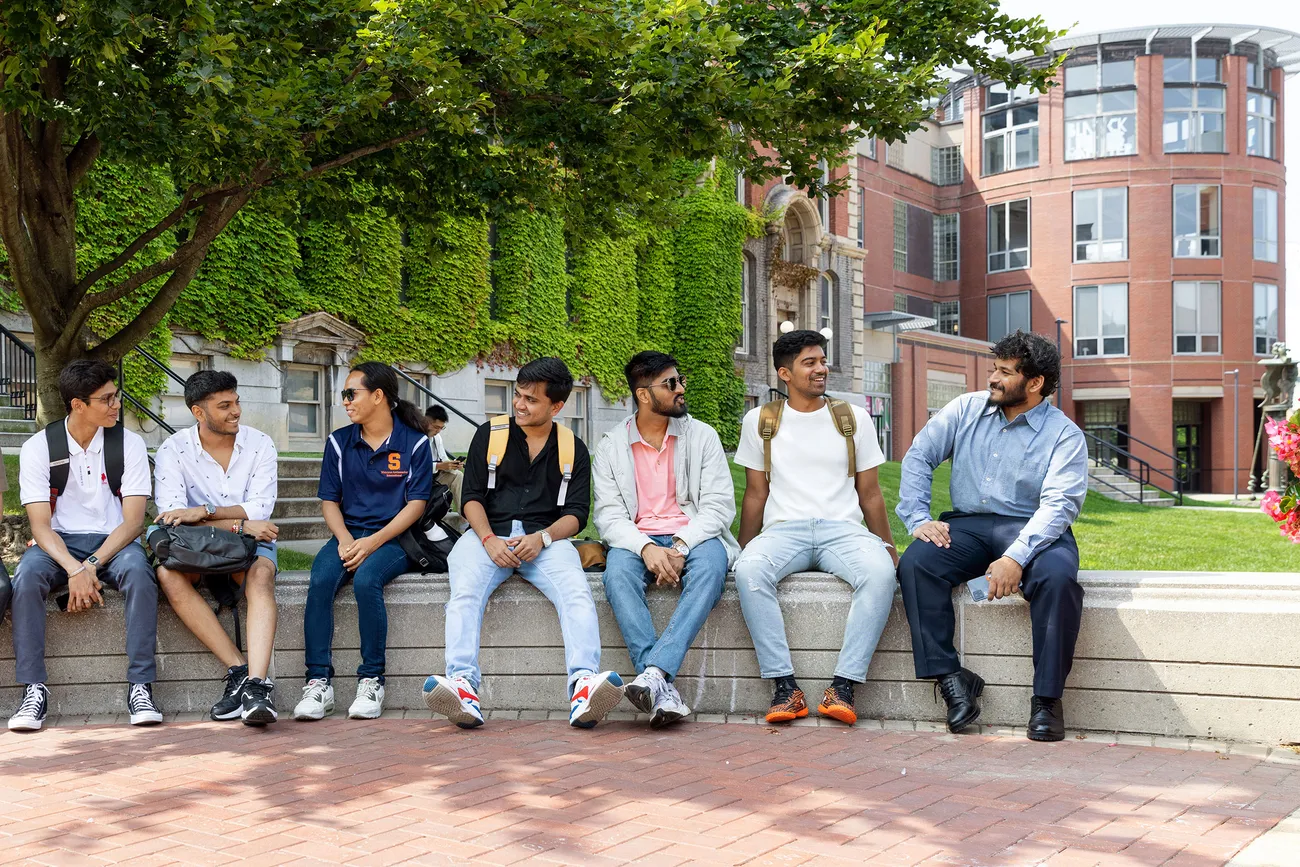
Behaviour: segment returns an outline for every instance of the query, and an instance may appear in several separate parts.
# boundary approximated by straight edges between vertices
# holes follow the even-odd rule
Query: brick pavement
[[[210,722],[177,723],[150,730],[115,725],[56,727],[35,735],[0,733],[0,863],[76,864],[137,863],[227,864],[246,858],[261,864],[563,864],[858,865],[1170,865],[1176,867],[1218,866],[1300,806],[1300,761],[1118,744],[1103,736],[1041,746],[1018,737],[815,726],[784,728],[698,722],[660,733],[630,722],[605,723],[593,731],[575,731],[559,720],[494,720],[474,733],[422,719],[384,719],[366,722],[331,719],[311,725],[284,721],[264,732]]]

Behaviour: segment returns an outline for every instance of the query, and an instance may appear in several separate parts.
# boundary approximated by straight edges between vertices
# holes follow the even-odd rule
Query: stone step
[[[321,517],[288,517],[281,519],[275,519],[279,532],[279,538],[283,540],[326,539],[331,535],[328,528]]]
[[[318,477],[314,476],[307,478],[288,478],[281,476],[278,480],[278,495],[283,498],[294,498],[309,497],[314,499],[319,485]]]
[[[31,437],[31,433],[0,432],[0,447],[6,454],[17,454],[24,442]]]
[[[0,416],[0,432],[9,433],[19,433],[28,436],[36,432],[38,428],[35,421],[18,418],[6,417]]]
[[[26,409],[22,406],[13,406],[6,404],[0,404],[0,419],[14,419],[31,421],[32,425],[36,425],[34,419],[26,419]]]
[[[278,474],[280,479],[291,478],[304,478],[319,479],[321,459],[317,458],[282,457],[278,457]]]
[[[1119,502],[1136,503],[1136,490],[1131,493],[1120,493],[1113,490],[1102,488],[1090,488],[1096,492],[1109,499]],[[1143,505],[1159,507],[1166,507],[1174,505],[1175,499],[1162,496],[1157,493],[1147,492],[1142,501]]]
[[[310,518],[321,519],[321,501],[314,496],[308,497],[282,497],[276,500],[271,520],[278,522],[284,518]]]

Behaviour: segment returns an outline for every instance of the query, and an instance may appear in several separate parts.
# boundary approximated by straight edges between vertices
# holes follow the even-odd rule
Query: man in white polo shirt
[[[155,674],[157,587],[145,551],[139,542],[150,485],[147,451],[142,438],[118,425],[119,392],[114,368],[99,361],[72,361],[60,373],[57,385],[69,416],[26,440],[20,452],[20,490],[35,544],[25,552],[14,575],[11,606],[16,679],[25,688],[19,708],[7,721],[10,730],[38,730],[43,726],[50,700],[45,662],[46,600],[51,590],[68,588],[67,612],[82,612],[104,602],[100,591],[105,584],[119,590],[125,598],[128,705],[131,725],[157,724],[163,719],[151,693]],[[85,652],[96,650],[91,642]]]
[[[212,578],[241,585],[247,601],[248,656],[246,661],[194,584],[203,576],[157,567],[158,580],[174,611],[191,632],[227,667],[223,694],[209,712],[214,720],[242,719],[245,725],[263,726],[278,719],[268,675],[277,621],[274,582],[277,570],[277,527],[270,520],[277,496],[278,478],[277,450],[270,436],[242,424],[237,379],[229,372],[202,370],[187,378],[184,397],[197,423],[168,437],[155,455],[155,500],[160,524],[204,524],[253,536],[258,540],[257,557],[247,573]]]

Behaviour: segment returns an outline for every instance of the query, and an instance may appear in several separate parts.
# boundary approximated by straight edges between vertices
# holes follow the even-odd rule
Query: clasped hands
[[[645,545],[640,553],[647,570],[655,576],[655,586],[679,586],[686,559],[685,556],[675,548],[670,547],[666,548],[652,542]]]

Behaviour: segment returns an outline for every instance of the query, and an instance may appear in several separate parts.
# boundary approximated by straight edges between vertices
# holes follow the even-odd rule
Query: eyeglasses
[[[97,397],[89,397],[84,400],[88,404],[92,402],[102,401],[107,407],[119,406],[122,401],[122,395],[120,391],[116,391],[111,394]]]
[[[646,387],[657,387],[655,386],[665,387],[670,391],[676,391],[679,385],[685,390],[686,384],[686,379],[683,374],[678,376],[670,377],[658,383],[654,383]]]
[[[355,400],[358,392],[366,392],[373,391],[372,389],[362,388],[346,388],[341,391],[341,397],[344,402],[351,402]]]

